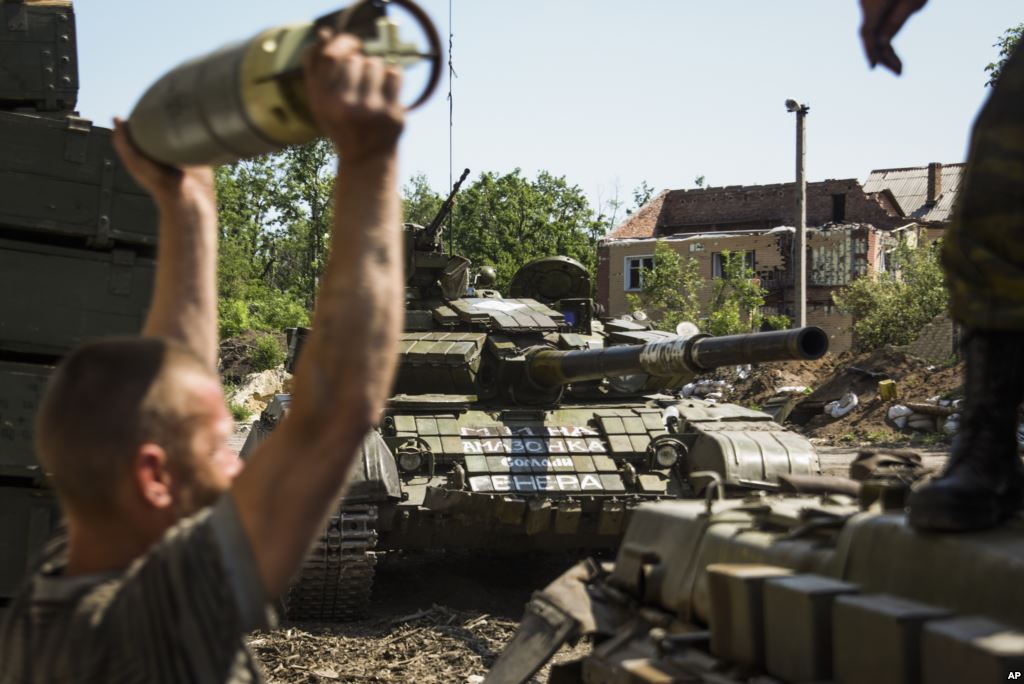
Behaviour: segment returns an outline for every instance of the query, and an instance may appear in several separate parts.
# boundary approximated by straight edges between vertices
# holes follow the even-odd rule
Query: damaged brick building
[[[608,235],[598,247],[598,300],[612,316],[628,312],[627,295],[642,290],[643,270],[651,266],[656,240],[663,240],[680,254],[697,260],[705,282],[699,297],[704,308],[710,303],[714,279],[721,276],[721,252],[743,252],[767,294],[765,312],[792,315],[794,310],[794,183],[753,186],[734,186],[661,192]],[[856,179],[830,180],[807,184],[808,324],[821,326],[829,335],[835,352],[851,347],[850,317],[836,310],[831,294],[858,276],[871,276],[885,269],[886,254],[901,237],[936,239],[948,224],[964,164],[933,164],[923,167],[875,170],[863,184]]]

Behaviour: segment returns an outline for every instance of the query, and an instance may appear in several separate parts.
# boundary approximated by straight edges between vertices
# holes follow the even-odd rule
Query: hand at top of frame
[[[343,161],[347,163],[357,162],[394,152],[404,124],[404,108],[398,100],[402,76],[397,67],[387,67],[381,58],[364,56],[361,51],[361,42],[349,34],[334,35],[327,28],[318,33],[318,42],[306,57],[304,66],[307,92],[312,116],[322,131],[332,139]]]
[[[902,72],[902,63],[890,43],[911,15],[923,7],[928,0],[861,0],[863,19],[861,30],[861,39],[871,67],[881,64],[897,74]]]

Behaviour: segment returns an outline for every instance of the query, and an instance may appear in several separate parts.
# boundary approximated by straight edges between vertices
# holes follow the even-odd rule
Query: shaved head
[[[203,408],[194,406],[195,388],[218,382],[214,373],[184,346],[166,340],[151,338],[106,339],[81,346],[63,360],[51,379],[36,419],[36,450],[65,508],[79,515],[111,515],[117,487],[129,471],[140,446],[147,443],[157,444],[167,452],[169,463],[184,466],[189,459],[196,423],[204,418]]]

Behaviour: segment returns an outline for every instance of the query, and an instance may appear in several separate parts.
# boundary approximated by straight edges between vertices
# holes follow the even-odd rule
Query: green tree
[[[516,270],[533,259],[544,256],[565,255],[578,260],[593,274],[595,264],[597,239],[603,234],[604,226],[595,215],[584,193],[578,186],[569,184],[565,178],[541,170],[533,180],[524,177],[519,169],[506,174],[484,172],[459,194],[453,212],[454,252],[468,258],[476,265],[492,264],[498,273],[497,288],[506,288]]]
[[[431,188],[425,174],[420,173],[412,177],[402,190],[404,221],[408,223],[414,223],[425,226],[432,222],[443,204],[445,197]]]
[[[985,71],[989,73],[989,79],[986,85],[991,87],[995,85],[1006,63],[1016,46],[1024,35],[1024,22],[1014,27],[1009,28],[1004,32],[993,46],[1000,49],[999,56],[996,62],[990,63],[985,67]]]
[[[887,271],[874,278],[861,276],[832,297],[841,311],[851,314],[854,318],[853,329],[855,346],[862,350],[887,345],[906,345],[914,340],[922,327],[948,307],[948,295],[939,258],[940,242],[911,248],[904,241],[891,254]]]
[[[336,155],[332,144],[324,138],[313,142],[287,148],[281,155],[281,167],[276,208],[281,222],[286,227],[287,243],[283,248],[279,267],[285,270],[284,277],[293,289],[293,293],[301,295],[307,308],[311,309],[316,297],[317,284],[327,262],[332,221],[332,202],[336,163]]]
[[[280,331],[283,327],[307,324],[317,281],[326,260],[331,215],[330,204],[333,181],[334,149],[323,140],[279,153],[218,168],[216,178],[221,236],[218,273],[220,327],[222,336],[234,335],[249,329]]]
[[[627,300],[631,309],[644,311],[657,329],[674,332],[678,324],[685,321],[698,323],[700,316],[699,292],[703,284],[697,261],[679,254],[663,240],[656,242],[652,268],[645,270],[642,275],[642,291],[640,295],[628,295]]]
[[[633,190],[633,206],[627,210],[627,216],[631,215],[648,203],[654,195],[654,188],[645,180]]]
[[[766,323],[773,327],[783,327],[788,324],[788,319],[776,316],[767,321],[762,313],[766,293],[755,278],[756,274],[746,263],[746,253],[741,251],[731,252],[724,249],[721,255],[722,262],[721,277],[713,280],[713,296],[703,330],[714,336],[745,333],[757,331]]]

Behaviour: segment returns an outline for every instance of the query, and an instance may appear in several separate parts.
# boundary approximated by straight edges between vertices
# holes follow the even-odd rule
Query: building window
[[[712,278],[721,278],[723,274],[723,257],[721,252],[716,252],[712,254]],[[755,251],[743,251],[745,264],[746,268],[750,270],[754,270],[756,261],[755,256]]]
[[[647,255],[643,256],[634,256],[626,257],[624,273],[625,277],[625,285],[624,289],[627,291],[640,291],[643,287],[643,271],[653,269],[653,256]]]
[[[832,221],[836,223],[840,223],[844,221],[846,216],[846,194],[844,193],[832,194]]]

